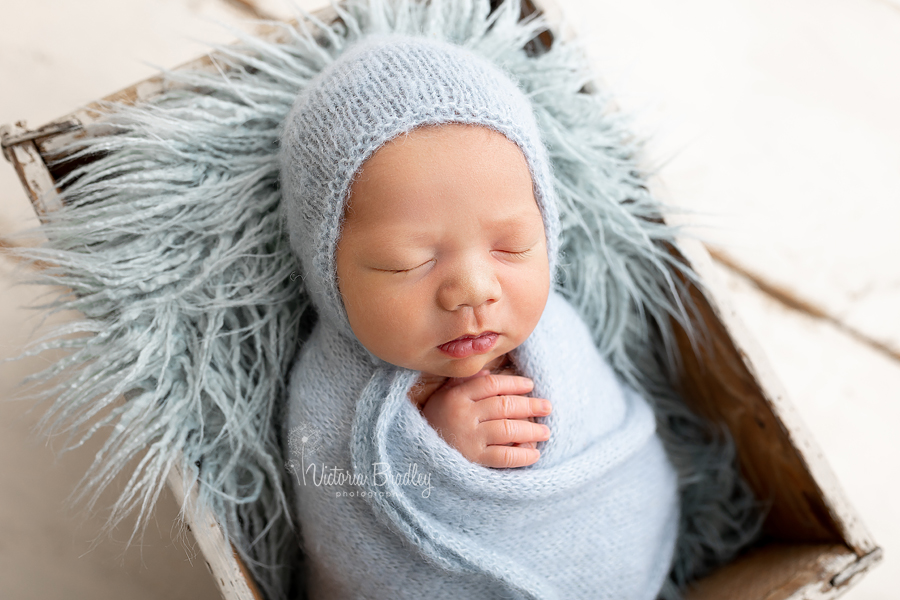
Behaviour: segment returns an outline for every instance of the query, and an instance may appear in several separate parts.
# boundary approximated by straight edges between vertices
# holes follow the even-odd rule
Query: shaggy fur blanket
[[[731,558],[754,537],[760,521],[754,498],[735,467],[733,445],[721,429],[690,412],[673,391],[677,360],[672,339],[673,322],[696,334],[682,281],[696,280],[674,252],[677,232],[662,219],[663,209],[644,184],[651,171],[639,163],[640,144],[597,81],[576,41],[557,40],[548,48],[538,38],[549,26],[539,18],[520,19],[521,3],[510,0],[493,9],[489,0],[349,0],[336,7],[338,19],[326,23],[304,14],[296,26],[271,22],[278,39],[241,35],[240,44],[216,48],[212,69],[166,73],[166,92],[140,106],[109,105],[106,116],[63,152],[62,209],[48,216],[43,228],[48,244],[18,252],[21,257],[43,263],[39,281],[67,291],[43,308],[76,311],[84,316],[34,344],[25,355],[61,348],[68,352],[31,380],[52,383],[39,393],[50,404],[44,422],[53,432],[68,431],[70,449],[96,433],[108,436],[80,488],[91,507],[114,476],[127,468],[131,475],[110,514],[110,528],[132,511],[139,512],[135,537],[147,522],[172,466],[179,463],[188,489],[196,483],[201,504],[212,510],[268,598],[285,598],[302,558],[291,513],[290,478],[279,434],[289,369],[315,318],[282,228],[277,145],[281,126],[301,88],[355,41],[374,32],[425,35],[462,45],[502,66],[530,97],[552,161],[561,214],[562,277],[560,291],[583,319],[601,356],[624,382],[651,401],[668,456],[678,472],[681,513],[673,567],[661,594],[672,598],[686,581]]]

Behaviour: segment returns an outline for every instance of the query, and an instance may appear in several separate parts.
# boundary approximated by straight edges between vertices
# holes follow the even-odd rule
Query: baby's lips
[[[463,359],[468,357],[487,353],[495,346],[499,337],[499,333],[488,331],[477,335],[464,335],[438,346],[438,349],[444,354],[457,359]]]

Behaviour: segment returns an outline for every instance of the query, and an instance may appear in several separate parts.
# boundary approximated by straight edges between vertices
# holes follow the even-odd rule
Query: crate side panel
[[[721,293],[707,252],[697,242],[683,241],[681,249],[706,286],[706,297],[694,288],[695,298],[710,335],[710,343],[695,353],[686,335],[680,331],[679,342],[684,360],[684,376],[682,382],[686,396],[696,409],[708,417],[727,424],[736,442],[742,470],[761,500],[772,502],[765,529],[773,538],[802,542],[844,542],[860,555],[867,554],[876,548],[874,541],[847,500],[831,470],[759,349]]]

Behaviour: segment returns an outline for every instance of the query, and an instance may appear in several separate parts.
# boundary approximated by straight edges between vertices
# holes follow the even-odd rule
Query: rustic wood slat
[[[29,140],[4,148],[4,154],[13,166],[40,219],[44,221],[45,215],[61,207],[61,203],[57,193],[56,185],[42,156],[33,140]],[[4,126],[0,134],[3,138],[14,137],[24,134],[26,130],[17,124],[13,126]]]
[[[168,485],[182,509],[181,516],[196,540],[203,554],[207,566],[223,596],[227,600],[263,600],[261,595],[244,563],[237,554],[235,548],[225,540],[224,533],[210,510],[205,507],[198,507],[196,485],[187,494],[184,488],[183,474],[179,466],[182,462],[179,456],[168,476]]]

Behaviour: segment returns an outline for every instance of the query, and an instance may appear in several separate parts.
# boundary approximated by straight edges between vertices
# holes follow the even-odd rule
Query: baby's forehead
[[[455,217],[464,223],[468,220],[495,221],[498,225],[540,217],[540,210],[536,201],[532,176],[526,159],[520,148],[501,133],[486,127],[453,123],[439,126],[422,127],[397,137],[380,147],[364,162],[351,184],[345,209],[345,220],[383,221],[382,226],[390,226],[393,221],[412,226],[438,218]]]
[[[420,163],[453,157],[454,152],[475,152],[490,148],[496,152],[481,155],[482,162],[499,163],[510,160],[529,168],[524,154],[517,144],[501,132],[484,125],[451,122],[439,124],[426,124],[404,132],[389,140],[379,147],[364,161],[354,177],[354,181],[366,176],[365,170],[372,171],[372,164],[383,165],[401,171],[408,167],[412,167]]]

